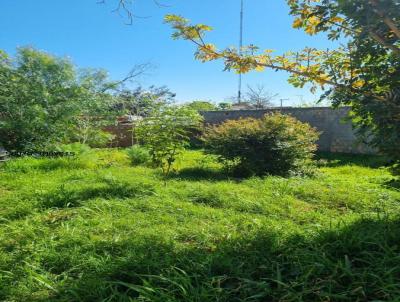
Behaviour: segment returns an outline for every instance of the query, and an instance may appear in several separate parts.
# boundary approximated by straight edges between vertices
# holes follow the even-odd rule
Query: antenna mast
[[[240,28],[239,47],[239,55],[242,55],[243,39],[243,19],[244,5],[243,0],[241,0],[240,20]],[[238,93],[238,104],[242,103],[241,102],[242,96],[242,75],[243,74],[239,73]]]

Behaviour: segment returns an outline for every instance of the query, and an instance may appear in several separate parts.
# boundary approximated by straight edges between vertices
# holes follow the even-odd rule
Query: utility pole
[[[280,99],[280,108],[283,108],[283,101],[289,101],[289,99]]]
[[[242,55],[243,41],[243,24],[244,6],[244,0],[241,0],[240,19],[240,28],[239,47],[239,55]],[[239,73],[238,93],[238,104],[242,103],[241,102],[242,96],[242,75],[243,74]]]

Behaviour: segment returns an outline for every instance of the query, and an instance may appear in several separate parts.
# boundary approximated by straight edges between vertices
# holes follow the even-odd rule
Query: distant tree
[[[212,103],[208,101],[192,101],[192,102],[185,104],[185,106],[192,109],[196,111],[210,111],[217,110],[217,107]]]
[[[154,110],[162,106],[173,103],[175,98],[176,94],[170,91],[167,87],[163,86],[162,87],[150,86],[147,90],[140,86],[132,90],[126,89],[121,91],[118,95],[118,102],[116,106],[117,110],[123,110],[133,115],[142,116],[142,117],[147,116]]]
[[[273,105],[272,101],[280,94],[276,94],[272,93],[266,89],[264,85],[258,85],[254,87],[253,87],[249,85],[248,87],[248,91],[246,95],[245,101],[257,108],[260,109],[273,106]]]
[[[227,110],[231,109],[232,105],[232,103],[226,102],[220,102],[222,103],[218,103],[218,106],[217,104],[219,110]]]
[[[114,137],[110,133],[103,131],[104,126],[114,123],[118,114],[116,111],[110,110],[117,100],[112,94],[106,92],[115,84],[108,79],[108,74],[105,70],[99,69],[83,69],[77,71],[76,78],[78,89],[77,99],[80,100],[74,106],[74,110],[70,127],[65,127],[66,137],[65,141],[75,141],[95,147],[103,147]]]

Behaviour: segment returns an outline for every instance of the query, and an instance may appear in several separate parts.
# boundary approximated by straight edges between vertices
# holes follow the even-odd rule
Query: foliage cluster
[[[111,94],[106,92],[112,83],[108,80],[106,72],[102,70],[78,70],[68,59],[58,58],[43,52],[30,48],[19,48],[16,58],[11,58],[5,52],[0,52],[0,144],[10,150],[24,150],[48,148],[57,144],[74,141],[97,144],[101,141],[105,142],[110,138],[101,130],[103,125],[113,121],[117,112],[109,109],[114,100]]]
[[[153,110],[158,110],[158,108],[165,106],[172,103],[174,99],[175,94],[170,91],[167,87],[163,86],[162,87],[150,86],[147,90],[140,86],[134,89],[124,89],[118,93],[118,102],[115,106],[116,109],[124,111],[132,115],[141,117],[145,117],[151,114]]]
[[[296,173],[305,172],[306,168],[310,166],[313,153],[316,149],[315,143],[319,136],[315,129],[306,124],[301,122],[290,116],[283,115],[278,113],[266,114],[262,119],[256,119],[250,118],[235,120],[229,120],[219,125],[209,128],[203,136],[207,152],[217,155],[224,161],[232,162],[234,166],[240,173],[260,175],[271,174],[286,175],[290,173]]]
[[[212,103],[208,101],[202,101],[198,100],[200,101],[193,101],[186,104],[184,105],[187,106],[187,107],[197,111],[213,111],[218,110],[218,107]]]
[[[216,104],[215,104],[210,101],[206,101],[198,100],[199,101],[194,101],[186,103],[185,106],[197,111],[210,111],[227,110],[231,109],[233,103],[229,102],[220,102]]]

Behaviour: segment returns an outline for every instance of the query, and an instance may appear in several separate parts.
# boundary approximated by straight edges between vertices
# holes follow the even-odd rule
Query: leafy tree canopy
[[[167,87],[163,86],[159,87],[154,86],[150,86],[147,90],[140,86],[134,89],[124,89],[118,93],[118,102],[116,108],[120,110],[124,110],[131,114],[143,117],[150,115],[153,111],[160,107],[173,103],[175,99],[176,94],[170,91]]]
[[[218,103],[218,109],[221,110],[227,110],[231,109],[232,105],[232,103],[226,102],[220,102],[222,103]]]
[[[192,101],[192,102],[185,104],[185,106],[192,109],[196,111],[211,111],[219,109],[212,103],[208,101]]]
[[[0,51],[0,144],[9,150],[24,150],[48,148],[57,144],[73,141],[87,143],[93,135],[101,131],[102,126],[115,118],[117,111],[110,110],[116,99],[111,91],[121,83],[110,81],[107,74],[104,70],[90,69],[77,69],[69,59],[56,57],[32,48],[19,48],[15,58],[8,56],[4,51]]]

